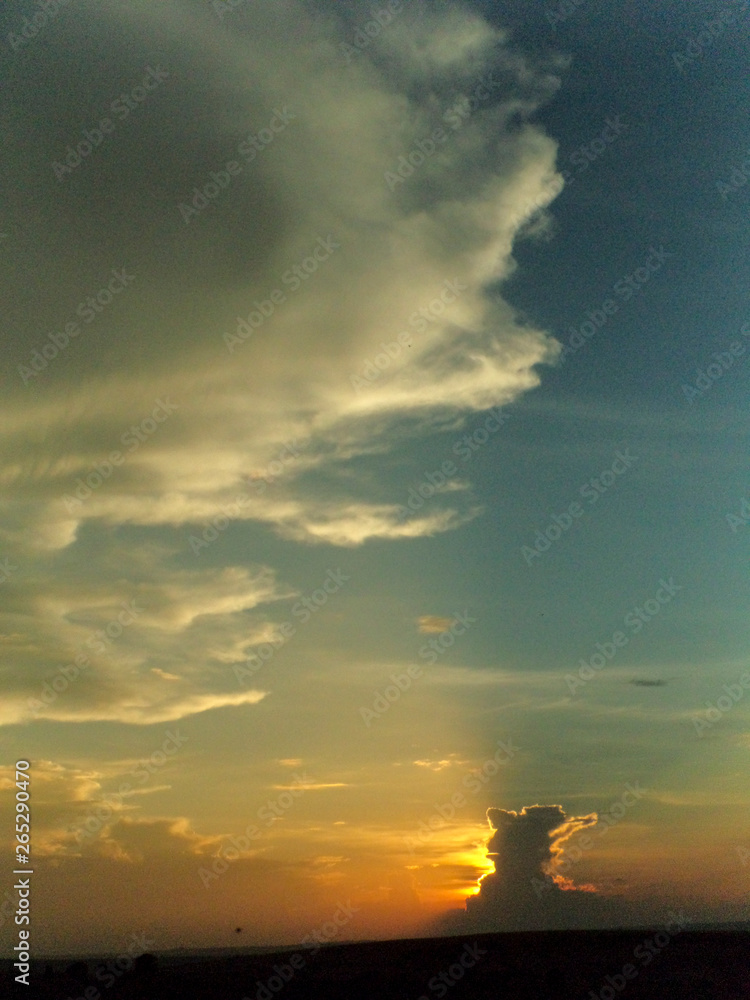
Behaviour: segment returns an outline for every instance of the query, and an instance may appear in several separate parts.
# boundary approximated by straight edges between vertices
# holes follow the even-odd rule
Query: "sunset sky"
[[[0,951],[12,954],[15,761],[31,762],[34,951],[42,955],[118,949],[144,934],[152,950],[420,935],[465,930],[659,923],[678,908],[696,922],[746,919],[750,872],[747,777],[750,760],[748,385],[750,342],[748,6],[738,0],[584,2],[276,0],[76,0],[49,11],[23,0],[0,11],[0,101],[4,158],[0,261],[5,286],[0,393],[0,802]]]

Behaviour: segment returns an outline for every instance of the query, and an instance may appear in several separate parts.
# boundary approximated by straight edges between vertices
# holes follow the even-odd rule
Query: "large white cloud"
[[[23,181],[9,217],[25,211],[24,183],[56,224],[2,265],[48,275],[44,282],[21,285],[5,354],[8,370],[0,423],[3,492],[0,551],[15,569],[5,585],[11,603],[0,627],[9,636],[3,670],[5,722],[16,721],[36,688],[78,647],[77,624],[98,605],[141,597],[148,609],[122,640],[109,667],[98,666],[44,710],[53,717],[152,721],[238,700],[223,689],[211,665],[243,654],[247,610],[282,593],[234,570],[185,572],[155,560],[144,580],[131,564],[117,575],[111,566],[117,528],[183,529],[198,536],[231,518],[256,522],[295,542],[355,546],[375,538],[398,540],[452,530],[480,512],[462,488],[407,522],[375,473],[390,446],[487,408],[508,403],[538,383],[537,365],[556,358],[557,342],[519,319],[497,290],[514,268],[513,241],[559,192],[555,143],[528,119],[558,86],[553,67],[536,65],[512,50],[505,36],[476,16],[452,8],[407,10],[348,65],[341,52],[354,24],[332,11],[317,17],[300,1],[244,6],[222,19],[208,6],[165,3],[81,3],[45,28],[45,52],[28,50],[23,94],[12,79],[3,99],[25,110],[11,119],[8,172]],[[166,78],[67,174],[51,168],[111,111],[119,92],[135,92],[146,72],[162,67]],[[123,269],[132,279],[87,321],[86,301]],[[71,57],[71,35],[108,59]],[[234,338],[239,316],[256,326],[247,340]],[[42,123],[28,147],[24,113]],[[372,472],[362,479],[347,463],[365,459]],[[61,333],[74,320],[81,331],[65,346]],[[282,470],[270,488],[256,477],[278,467]],[[95,550],[87,530],[101,532]]]

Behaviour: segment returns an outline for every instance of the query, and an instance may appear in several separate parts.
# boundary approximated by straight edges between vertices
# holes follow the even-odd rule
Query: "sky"
[[[750,673],[746,653],[750,487],[746,478],[750,168],[748,10],[744,2],[402,2],[83,0],[48,6],[22,1],[0,11],[4,190],[0,227],[0,267],[6,288],[1,381],[0,646],[1,952],[15,944],[16,761],[30,762],[33,951],[44,955],[121,950],[137,934],[154,950],[367,939],[468,931],[665,924],[676,911],[695,923],[747,919]]]

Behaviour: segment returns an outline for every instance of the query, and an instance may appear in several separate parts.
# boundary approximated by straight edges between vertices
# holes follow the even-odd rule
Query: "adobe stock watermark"
[[[413,682],[423,677],[423,668],[419,665],[413,664],[406,668],[406,673],[393,673],[388,678],[393,682],[381,691],[375,691],[372,708],[360,707],[359,712],[367,728],[377,719],[387,713],[392,705],[399,701],[403,693],[407,691],[413,686]],[[434,665],[442,654],[455,643],[456,637],[463,635],[478,619],[471,617],[466,610],[463,614],[454,613],[451,623],[438,635],[432,638],[419,649],[419,656]]]
[[[609,149],[612,145],[629,127],[623,120],[622,114],[606,117],[604,126],[598,135],[586,143],[581,144],[568,158],[568,162],[577,168],[578,175],[584,172]],[[570,177],[570,172],[564,168],[561,172],[566,184],[574,183],[575,177]]]
[[[99,121],[98,127],[81,129],[84,139],[74,148],[70,143],[67,147],[64,162],[54,161],[51,166],[57,179],[61,181],[78,167],[93,151],[101,146],[107,136],[113,134],[117,127],[114,118],[122,122],[147,99],[150,93],[157,89],[169,76],[169,72],[159,66],[155,68],[148,66],[140,84],[135,86],[127,93],[123,93],[110,104],[108,111],[112,117],[106,116]]]
[[[371,359],[367,358],[360,373],[351,375],[350,380],[353,388],[358,392],[377,381],[394,360],[400,356],[403,351],[410,348],[415,335],[411,331],[405,330],[398,334],[394,341],[383,342],[379,345],[383,351]],[[428,327],[428,323],[435,323],[443,317],[447,307],[455,303],[468,286],[455,277],[451,280],[443,281],[442,291],[426,305],[422,306],[409,317],[408,323],[417,333],[424,333]]]
[[[9,557],[4,559],[0,560],[0,585],[5,583],[10,579],[11,575],[19,570],[19,567],[11,564]]]
[[[186,225],[203,211],[218,198],[222,191],[227,189],[235,178],[242,174],[244,167],[238,160],[226,161],[224,168],[212,172],[201,187],[194,187],[190,204],[182,202],[177,207]],[[285,130],[291,121],[296,119],[297,115],[289,110],[286,105],[279,109],[273,109],[273,114],[267,125],[240,142],[237,148],[238,153],[244,157],[247,162],[251,162],[275,140],[276,136]]]
[[[494,90],[501,87],[501,83],[493,79],[493,71],[490,71],[479,80],[469,95],[463,96],[450,108],[443,113],[443,120],[455,131],[460,130],[470,117],[479,107],[483,103],[488,100]]]
[[[246,320],[238,315],[235,334],[224,333],[223,339],[230,354],[239,346],[248,340],[256,330],[264,324],[275,312],[277,307],[287,301],[286,293],[280,288],[275,288],[269,294],[268,298],[261,301],[255,300]],[[317,272],[322,263],[328,260],[335,250],[342,247],[330,234],[325,238],[319,236],[311,254],[281,274],[281,283],[289,288],[291,292],[295,292]]]
[[[241,685],[250,681],[264,665],[275,655],[276,651],[285,645],[296,634],[297,626],[289,620],[281,624],[272,639],[255,647],[255,651],[247,657],[245,664],[234,664],[233,669],[236,678]],[[326,604],[330,596],[337,593],[351,578],[338,569],[336,571],[329,569],[321,587],[296,602],[291,609],[292,616],[299,619],[301,624],[306,624],[318,610]]]
[[[30,355],[30,367],[18,364],[17,369],[24,383],[37,376],[63,351],[67,348],[71,340],[81,333],[79,323],[74,320],[66,323],[64,329],[58,333],[54,332],[48,334],[49,343],[45,343],[40,349],[34,349]],[[84,324],[90,324],[117,296],[135,280],[135,275],[129,273],[125,267],[118,270],[112,269],[112,276],[107,285],[80,302],[76,309],[76,315],[81,318]]]
[[[673,63],[680,73],[684,73],[685,67],[690,65],[703,56],[705,50],[711,47],[714,43],[734,21],[737,15],[746,11],[749,5],[745,2],[742,7],[734,11],[728,9],[720,12],[716,20],[703,22],[703,30],[688,41],[682,52],[672,52]]]
[[[396,517],[402,521],[417,513],[424,505],[425,501],[445,491],[445,487],[452,478],[458,474],[459,468],[452,460],[444,460],[439,468],[432,471],[425,471],[423,480],[419,484],[410,488],[406,505],[399,505],[396,510]]]
[[[585,4],[588,0],[561,0],[556,6],[547,8],[545,15],[550,26],[555,30],[558,24],[563,23],[576,13],[580,7]]]
[[[580,665],[576,675],[569,674],[564,678],[571,696],[592,679],[610,662],[614,659],[620,649],[624,648],[629,643],[631,636],[639,633],[647,623],[660,613],[663,607],[670,603],[684,585],[676,585],[672,576],[668,582],[661,578],[654,596],[644,601],[642,606],[637,606],[625,615],[624,624],[630,631],[631,635],[627,635],[624,631],[618,630],[613,633],[611,640],[604,643],[596,643],[596,652],[592,654],[588,660],[581,658]]]
[[[271,1000],[284,989],[285,985],[293,979],[296,973],[301,971],[307,963],[307,958],[300,952],[294,952],[288,957],[288,961],[281,961],[274,964],[272,975],[262,982],[256,978],[253,997],[245,996],[241,1000]],[[345,904],[339,903],[330,920],[325,922],[305,936],[301,943],[311,957],[317,954],[323,945],[332,942],[360,909],[347,900]]]
[[[481,422],[481,426],[477,427],[471,432],[466,434],[452,445],[452,452],[461,458],[464,463],[469,462],[480,449],[490,440],[491,436],[497,432],[509,418],[509,414],[503,412],[500,406],[491,409]]]
[[[248,3],[248,0],[212,0],[211,6],[220,21],[229,13]]]
[[[95,630],[86,641],[87,646],[97,653],[104,653],[109,645],[119,638],[125,628],[133,624],[138,617],[145,612],[146,608],[139,608],[135,599],[122,604],[123,610],[103,628]]]
[[[369,47],[373,40],[380,36],[383,30],[391,24],[395,18],[403,9],[403,0],[389,0],[383,7],[371,11],[371,19],[362,23],[355,30],[352,36],[352,43],[344,42],[339,42],[339,48],[342,52],[346,66],[350,65],[357,56]]]
[[[76,830],[76,841],[79,845],[86,839],[94,836],[120,812],[123,801],[137,790],[128,782],[123,782],[117,791],[106,795],[90,814],[72,830]],[[159,771],[170,758],[175,756],[190,737],[180,734],[179,727],[175,733],[170,730],[165,730],[165,738],[159,747],[148,758],[139,761],[135,768],[129,772],[132,776],[137,777],[141,786],[147,783],[152,776]]]
[[[347,900],[346,904],[339,903],[330,921],[326,921],[303,938],[300,944],[311,949],[311,955],[317,954],[323,944],[328,944],[337,937],[341,930],[345,926],[352,920],[355,913],[359,912],[360,908],[352,906],[351,901]]]
[[[705,395],[713,386],[719,380],[734,366],[738,358],[742,357],[746,351],[746,344],[734,339],[728,346],[728,350],[712,353],[713,361],[709,362],[704,368],[698,368],[696,377],[691,384],[683,384],[681,388],[684,395],[691,405],[698,399]],[[750,337],[750,323],[744,323],[740,330],[742,337]]]
[[[145,442],[149,440],[179,406],[169,401],[168,396],[166,401],[159,398],[150,414],[142,419],[138,424],[134,424],[121,435],[120,441],[123,447],[127,446],[126,455],[117,450],[111,452],[107,458],[94,463],[84,480],[81,476],[76,479],[76,488],[72,494],[65,494],[60,500],[65,503],[67,513],[73,513],[105,482],[111,477],[116,467],[122,466],[125,462],[128,454],[133,454]]]
[[[570,529],[575,521],[584,515],[585,509],[579,501],[572,501],[561,514],[555,514],[551,516],[550,522],[544,531],[536,530],[533,546],[525,545],[521,547],[521,553],[530,567],[535,559],[541,559],[542,555]],[[610,490],[620,476],[624,475],[639,458],[630,454],[630,449],[626,447],[624,451],[618,450],[611,465],[589,480],[579,488],[578,495],[588,500],[589,505],[593,505],[606,493]]]
[[[559,363],[563,364],[568,357],[578,352],[619,310],[620,306],[614,298],[609,297],[604,299],[599,308],[587,312],[587,319],[578,326],[570,325],[567,330],[571,334],[560,355]],[[661,269],[667,259],[676,255],[665,250],[662,244],[658,250],[652,245],[643,264],[627,275],[615,282],[612,288],[613,293],[625,302],[631,301],[636,295],[640,294],[653,275]]]
[[[411,855],[415,855],[415,848],[427,843],[434,835],[436,831],[447,826],[454,818],[458,810],[469,804],[469,800],[462,791],[455,791],[448,802],[434,804],[435,811],[425,820],[420,821],[415,837],[403,837]],[[497,741],[497,749],[493,756],[484,761],[481,767],[473,770],[464,776],[462,783],[474,797],[522,748],[513,745],[512,738],[507,743],[501,740]]]
[[[199,868],[197,874],[205,888],[208,889],[213,881],[217,879],[229,869],[230,864],[239,859],[242,852],[247,852],[251,847],[250,841],[258,839],[262,836],[262,832],[258,826],[249,823],[244,832],[237,837],[233,836],[228,838],[228,846],[223,845],[214,857],[213,863],[210,870],[203,867]]]
[[[516,208],[508,223],[510,229],[521,227],[521,231],[533,225],[534,220],[538,219],[540,215],[549,205],[553,198],[546,192],[523,204],[521,208]],[[565,189],[565,184],[560,184],[554,193],[554,197],[558,197]],[[575,178],[568,180],[568,185],[573,183]]]
[[[136,965],[136,957],[156,946],[156,941],[150,941],[144,932],[140,934],[133,933],[131,942],[127,946],[126,951],[107,961],[97,966],[94,971],[94,978],[99,982],[103,983],[105,989],[111,988],[118,980],[122,976],[134,969]],[[99,1000],[101,994],[94,986],[88,986],[85,992],[85,1000]]]
[[[725,515],[727,522],[733,533],[736,533],[740,527],[743,527],[750,523],[750,500],[746,497],[742,498],[738,514],[730,513]]]
[[[718,698],[715,704],[708,701],[706,702],[707,708],[700,715],[693,718],[693,726],[699,738],[703,736],[705,731],[721,720],[744,696],[745,692],[750,688],[750,673],[744,671],[738,679],[738,683],[729,685],[724,684],[722,689],[725,693]]]
[[[233,521],[239,519],[243,509],[251,505],[251,499],[246,493],[241,493],[227,504],[220,505],[221,513],[214,516],[207,521],[200,537],[190,534],[188,541],[191,550],[195,556],[199,556],[203,548],[208,548]]]
[[[230,864],[238,860],[250,847],[250,841],[259,839],[263,832],[257,825],[249,824],[239,838],[232,836],[228,838],[228,845],[223,845],[216,854],[211,869],[200,867],[197,874],[206,889],[229,869]],[[287,788],[275,799],[270,799],[256,811],[257,818],[263,821],[266,827],[270,827],[275,821],[289,811],[310,785],[314,785],[315,781],[306,774],[300,775],[293,773],[294,783]]]
[[[460,954],[456,957],[456,961],[449,966],[447,970],[443,970],[428,981],[427,988],[439,998],[444,997],[450,988],[462,979],[487,953],[486,949],[480,948],[477,941],[472,944],[465,944]],[[430,1000],[426,993],[417,998],[419,1000]]]
[[[301,452],[309,446],[309,441],[299,442],[294,440],[284,445],[273,460],[262,471],[247,474],[244,478],[259,495],[264,493],[268,485],[272,485],[279,476],[285,471],[287,467],[299,459]]]
[[[385,182],[391,192],[408,179],[446,143],[452,132],[438,125],[431,133],[429,137],[416,140],[407,154],[400,155],[394,168],[384,172]],[[494,90],[503,85],[494,79],[492,70],[478,81],[469,95],[463,97],[443,113],[442,119],[454,134],[461,129],[481,104],[490,98]]]
[[[402,693],[410,689],[414,681],[420,679],[423,675],[423,668],[415,663],[407,667],[405,673],[401,674],[394,673],[388,676],[392,683],[383,690],[375,693],[372,709],[365,707],[360,707],[359,711],[366,727],[370,727],[373,721],[381,717],[400,699]]]
[[[746,184],[750,175],[750,155],[743,162],[732,169],[728,182],[717,180],[716,185],[717,189],[723,200],[726,201],[730,195],[738,190]]]
[[[443,631],[429,640],[419,649],[419,656],[433,666],[436,661],[446,650],[454,645],[456,638],[464,634],[472,625],[476,623],[477,619],[468,615],[468,609],[462,614],[454,612],[452,623]]]
[[[459,473],[460,469],[452,460],[445,460],[438,469],[425,472],[421,481],[415,486],[410,488],[405,505],[399,505],[395,514],[401,521],[416,513],[424,506],[425,501],[444,491],[450,480]],[[501,407],[494,407],[485,417],[481,425],[455,442],[452,447],[452,452],[461,458],[464,463],[469,462],[474,456],[504,424],[509,418],[509,414],[502,412]]]
[[[40,696],[41,700],[32,698],[27,701],[29,709],[36,715],[45,707],[48,707],[76,681],[83,671],[87,670],[91,664],[88,654],[81,652],[74,657],[74,661],[59,668],[57,674],[43,684]],[[147,609],[138,607],[135,599],[121,605],[123,610],[103,628],[95,630],[86,640],[86,646],[96,653],[102,653],[121,636],[124,629],[132,624]]]
[[[642,968],[649,965],[652,960],[660,955],[662,951],[676,935],[685,930],[692,919],[680,913],[676,914],[671,910],[668,915],[670,919],[665,925],[664,930],[659,931],[652,937],[646,939],[634,949],[633,957],[639,960]],[[606,976],[604,984],[597,992],[590,990],[587,1000],[613,1000],[617,995],[625,990],[629,982],[637,978],[640,970],[632,963],[625,963],[620,973]]]
[[[21,26],[18,32],[11,32],[5,37],[12,50],[17,50],[35,38],[58,15],[60,8],[67,6],[70,0],[37,0],[35,6],[39,8],[31,17],[23,17]]]
[[[601,839],[612,828],[618,825],[632,807],[651,790],[641,787],[638,780],[634,784],[626,783],[625,790],[619,798],[610,804],[606,812],[597,816],[596,823],[584,828],[588,831],[566,841],[562,849],[563,857],[555,862],[554,868],[555,874],[567,875],[574,865],[581,861],[585,853],[596,846],[592,834]],[[529,881],[538,899],[557,884],[551,877],[543,880],[535,876]]]

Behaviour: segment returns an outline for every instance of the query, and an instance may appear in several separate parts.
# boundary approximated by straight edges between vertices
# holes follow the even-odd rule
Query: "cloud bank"
[[[28,717],[28,704],[90,638],[82,628],[105,629],[128,601],[140,599],[145,611],[75,680],[42,708],[45,718],[155,721],[238,701],[226,690],[216,665],[244,657],[248,611],[281,597],[283,585],[259,586],[253,569],[208,570],[211,553],[188,548],[186,538],[214,539],[237,521],[297,543],[355,547],[373,539],[407,539],[452,530],[479,513],[457,490],[405,523],[376,473],[397,443],[509,402],[538,384],[537,365],[554,361],[560,347],[544,331],[528,326],[502,298],[499,286],[514,271],[513,243],[561,189],[554,142],[530,119],[556,89],[559,64],[539,65],[517,54],[503,33],[457,8],[413,8],[348,64],[342,46],[352,35],[356,13],[317,13],[300,1],[240,6],[231,15],[165,0],[157,5],[82,2],[64,9],[39,38],[14,54],[21,71],[8,75],[0,101],[8,114],[8,172],[25,180],[9,201],[6,223],[16,242],[1,264],[19,293],[9,312],[0,439],[3,491],[0,552],[15,569],[4,583],[9,600],[0,618],[5,724]],[[163,547],[144,570],[115,561],[125,546]]]

